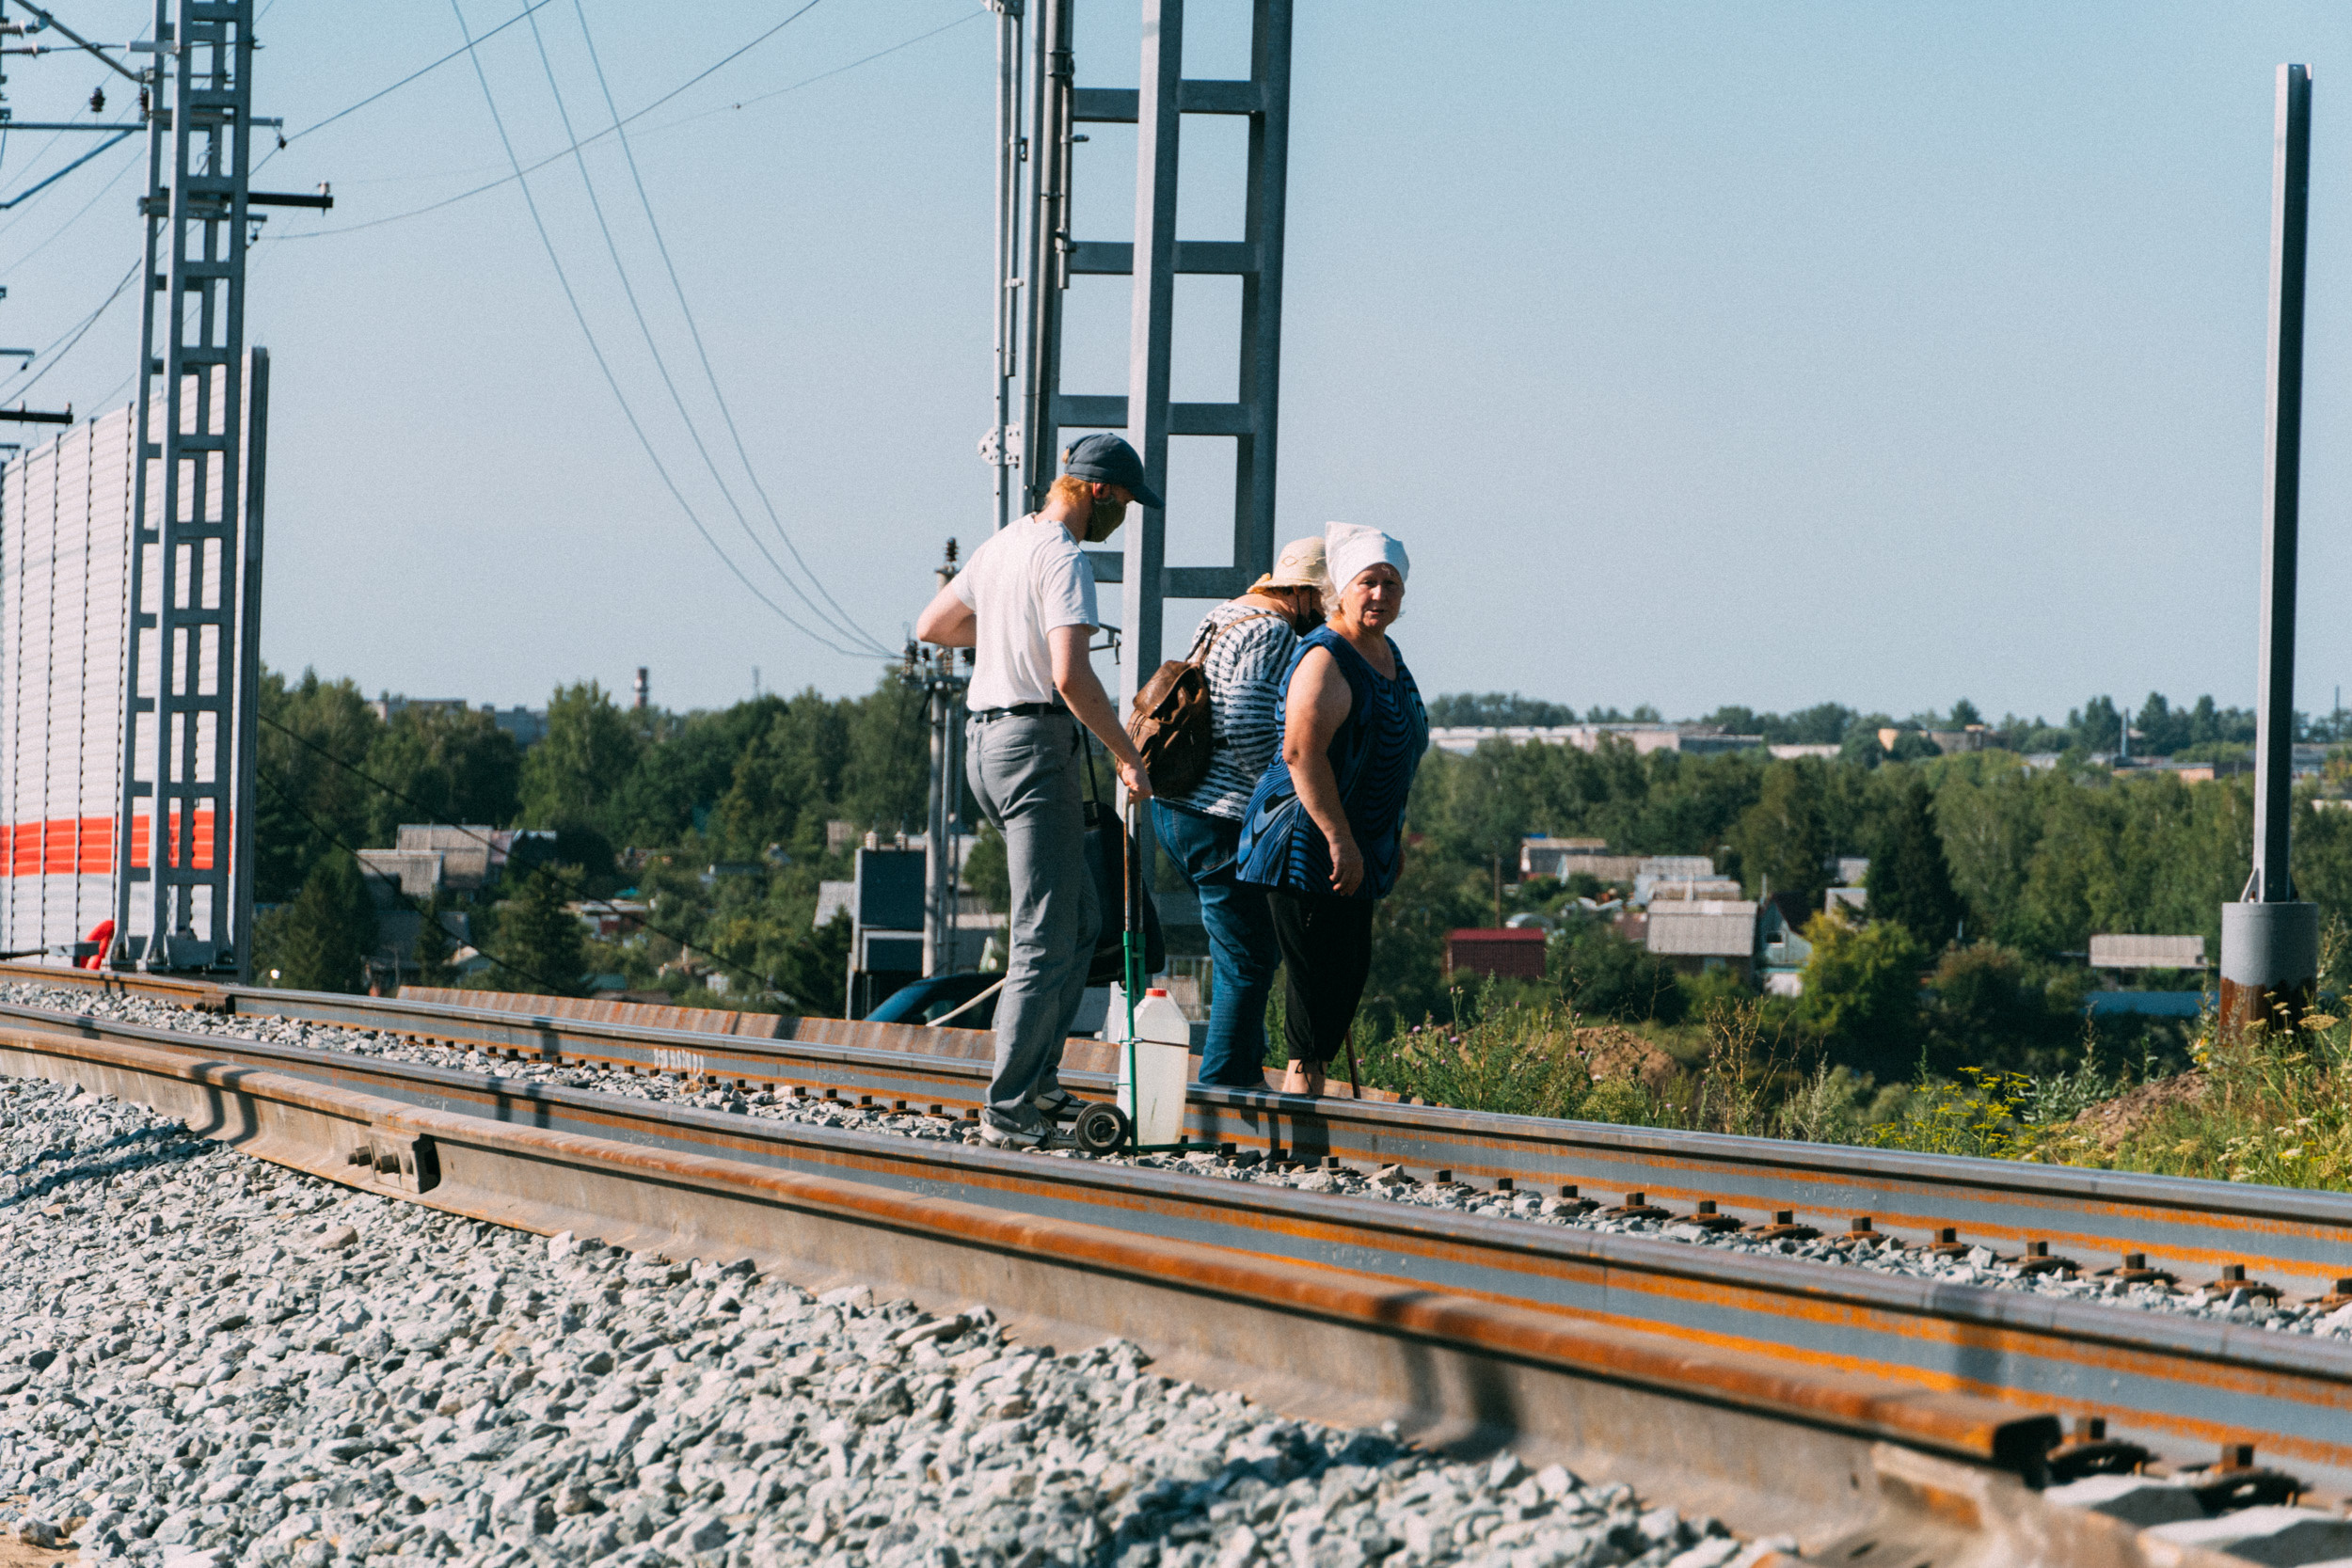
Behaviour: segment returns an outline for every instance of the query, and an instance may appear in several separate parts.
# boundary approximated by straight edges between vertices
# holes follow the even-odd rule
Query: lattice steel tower
[[[246,472],[246,420],[262,426],[267,359],[257,353],[247,388],[244,317],[251,140],[252,0],[156,0],[151,87],[145,299],[135,491],[122,796],[118,822],[116,967],[184,970],[248,967],[254,734],[258,705],[259,517],[246,508],[261,476]]]
[[[1126,527],[1121,551],[1089,551],[1099,580],[1122,584],[1121,712],[1162,658],[1164,600],[1237,595],[1272,562],[1293,0],[1253,0],[1250,77],[1237,81],[1183,77],[1184,0],[1142,0],[1142,55],[1139,89],[1076,87],[1070,0],[1032,0],[1036,16],[1025,21],[1023,0],[991,0],[999,19],[997,426],[982,446],[998,463],[998,527],[1009,519],[1014,497],[1033,510],[1056,477],[1066,429],[1123,428],[1144,460],[1151,482],[1166,495],[1169,436],[1228,436],[1236,443],[1231,564],[1201,567],[1166,566],[1164,513],[1141,509]],[[1180,242],[1176,236],[1180,132],[1184,115],[1240,116],[1249,122],[1242,240]],[[1236,400],[1231,403],[1169,402],[1176,277],[1186,274],[1239,277],[1242,287]],[[1073,275],[1134,276],[1127,394],[1073,396],[1061,390],[1062,298]],[[1069,231],[1074,128],[1090,122],[1137,125],[1136,208],[1133,241],[1079,241]]]

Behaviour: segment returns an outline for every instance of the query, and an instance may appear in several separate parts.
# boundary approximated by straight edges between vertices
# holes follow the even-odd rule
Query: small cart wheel
[[[1089,1154],[1100,1155],[1116,1152],[1127,1143],[1130,1130],[1129,1118],[1115,1105],[1097,1103],[1089,1106],[1079,1114],[1073,1126],[1073,1137],[1078,1148]]]

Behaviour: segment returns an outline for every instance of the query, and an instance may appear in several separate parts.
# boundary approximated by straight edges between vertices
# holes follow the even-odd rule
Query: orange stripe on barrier
[[[96,815],[0,825],[0,879],[53,875],[111,875],[115,869],[116,817]],[[206,807],[197,811],[183,847],[177,814],[173,816],[167,855],[177,864],[186,853],[185,863],[195,870],[213,870],[215,812]],[[135,816],[132,865],[143,868],[149,864],[150,817]]]

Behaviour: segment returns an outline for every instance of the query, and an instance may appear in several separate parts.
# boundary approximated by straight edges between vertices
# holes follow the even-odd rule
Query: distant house
[[[1659,890],[1667,883],[1712,883],[1718,879],[1712,860],[1706,856],[1650,856],[1641,859],[1633,881],[1633,903],[1645,905],[1660,895]]]
[[[1674,900],[1708,899],[1719,900],[1741,898],[1741,883],[1734,878],[1708,877],[1658,881],[1651,888],[1652,904]]]
[[[1831,856],[1826,868],[1832,872],[1835,885],[1859,887],[1866,881],[1870,864],[1869,858],[1862,856]]]
[[[2090,940],[2089,962],[2091,968],[2130,969],[2203,970],[2206,966],[2204,937],[2123,934],[2093,934]]]
[[[1470,973],[1494,977],[1541,980],[1545,974],[1547,933],[1538,927],[1513,928],[1467,928],[1449,931],[1445,961],[1445,974]]]
[[[1565,838],[1530,834],[1523,839],[1519,858],[1520,877],[1548,876],[1564,881],[1573,875],[1587,875],[1605,884],[1630,881],[1639,870],[1640,857],[1609,855],[1607,840],[1593,838]]]
[[[1813,912],[1801,895],[1779,894],[1763,902],[1756,927],[1758,977],[1763,990],[1769,994],[1793,997],[1802,993],[1802,973],[1812,956],[1812,945],[1801,933]]]
[[[1866,913],[1867,905],[1867,889],[1861,886],[1835,886],[1825,890],[1825,908],[1831,911],[1847,910],[1857,915]]]
[[[1486,740],[1501,740],[1516,746],[1534,742],[1596,751],[1608,740],[1629,745],[1639,754],[1663,750],[1700,755],[1763,748],[1763,736],[1728,734],[1719,726],[1692,723],[1627,722],[1550,726],[1459,726],[1432,728],[1430,743],[1440,750],[1467,755]]]
[[[1756,956],[1758,904],[1751,900],[1696,899],[1652,902],[1647,912],[1645,944],[1649,951],[1666,958],[1680,972],[1694,974],[1727,968],[1745,977],[1753,973]]]
[[[604,940],[620,940],[639,930],[650,910],[648,902],[637,899],[615,898],[580,900],[568,903],[564,907],[595,935]]]

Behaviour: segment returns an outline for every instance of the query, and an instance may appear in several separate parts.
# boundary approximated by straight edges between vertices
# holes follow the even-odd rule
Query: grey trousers
[[[984,1117],[1008,1131],[1033,1128],[1041,1118],[1029,1103],[1033,1096],[1055,1088],[1069,1029],[1082,1000],[1102,914],[1093,880],[1085,859],[1078,731],[1074,718],[1060,714],[970,721],[967,730],[967,779],[974,795],[1005,841],[1010,891],[1008,978],[994,1009],[994,1066]]]

